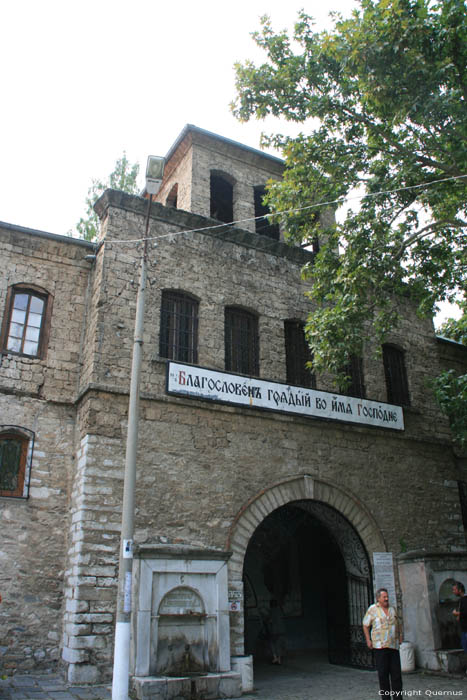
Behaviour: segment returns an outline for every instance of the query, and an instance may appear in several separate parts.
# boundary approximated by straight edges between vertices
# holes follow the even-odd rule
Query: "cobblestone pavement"
[[[243,695],[242,700],[376,700],[381,699],[376,671],[367,671],[333,665],[319,659],[291,659],[283,666],[267,666],[263,665],[255,667],[254,684],[254,692]],[[423,672],[418,672],[403,675],[404,698],[463,698],[467,700],[467,677],[440,676]]]
[[[64,680],[58,675],[54,674],[32,675],[18,675],[0,680],[0,700],[28,700],[32,699],[43,700],[94,700],[111,698],[111,686],[68,686]]]
[[[281,667],[265,665],[255,666],[255,687],[253,692],[243,695],[242,700],[379,700],[378,685],[376,673],[331,665],[325,661],[316,659],[290,659]],[[94,686],[68,686],[58,675],[52,674],[42,675],[17,675],[0,681],[0,700],[105,700],[112,697],[110,685]],[[467,678],[456,676],[448,677],[420,672],[404,675],[404,698],[463,698],[467,700]]]

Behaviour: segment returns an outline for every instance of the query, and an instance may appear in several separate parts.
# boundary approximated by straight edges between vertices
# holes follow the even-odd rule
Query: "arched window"
[[[45,354],[51,309],[51,298],[47,292],[37,287],[25,284],[18,284],[9,288],[7,297],[6,310],[2,327],[1,346],[4,352],[33,357],[41,357]]]
[[[197,349],[198,339],[198,301],[190,295],[177,291],[165,290],[162,294],[159,353],[161,357],[184,362],[198,363],[198,353]]]
[[[314,373],[306,366],[308,362],[312,362],[312,354],[306,339],[304,329],[304,323],[294,320],[286,320],[284,323],[285,343],[286,361],[286,380],[288,384],[302,386],[309,388],[316,388],[316,381]]]
[[[177,208],[178,196],[178,184],[175,184],[171,189],[166,199],[166,206],[174,208]]]
[[[410,405],[410,400],[404,353],[400,348],[386,343],[383,347],[383,360],[388,402],[398,405]]]
[[[275,240],[279,240],[279,235],[280,235],[278,223],[271,223],[267,217],[270,212],[270,207],[262,202],[266,191],[264,185],[254,187],[255,222],[256,233],[269,237]]]
[[[255,376],[259,376],[259,353],[258,320],[257,316],[250,312],[238,307],[227,307],[225,310],[225,366],[226,370]]]
[[[32,451],[34,435],[31,431],[13,426],[0,426],[0,496],[5,497],[25,498],[28,496],[29,484],[29,473]]]
[[[211,171],[210,178],[210,216],[223,222],[228,223],[233,222],[233,180],[229,176],[215,171]]]

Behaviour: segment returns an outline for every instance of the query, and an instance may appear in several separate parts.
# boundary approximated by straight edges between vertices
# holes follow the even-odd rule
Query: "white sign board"
[[[375,591],[381,588],[387,588],[389,599],[389,604],[396,608],[397,604],[394,575],[393,558],[392,552],[373,552],[374,574],[374,583]]]
[[[401,407],[389,404],[273,382],[185,364],[169,362],[167,370],[167,393],[179,396],[214,401],[248,407],[295,414],[316,418],[366,425],[397,430],[404,430],[403,412]]]

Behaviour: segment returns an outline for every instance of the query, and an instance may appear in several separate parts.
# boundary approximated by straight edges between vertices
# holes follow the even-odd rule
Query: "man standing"
[[[461,631],[461,644],[463,649],[467,654],[467,597],[465,594],[465,586],[460,582],[456,581],[452,587],[453,594],[460,598],[458,609],[454,610],[453,613],[457,618],[459,622]]]
[[[381,696],[390,695],[391,691],[402,691],[402,680],[399,650],[399,643],[401,639],[401,632],[399,622],[395,608],[390,605],[387,589],[381,588],[376,591],[376,603],[369,607],[363,619],[363,630],[368,648],[373,650],[379,681]]]

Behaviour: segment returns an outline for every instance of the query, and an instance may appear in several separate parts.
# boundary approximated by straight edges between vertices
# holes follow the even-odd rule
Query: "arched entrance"
[[[356,498],[332,484],[306,476],[274,486],[251,501],[240,514],[231,532],[230,547],[233,553],[229,566],[232,586],[237,582],[244,591],[244,613],[231,615],[231,627],[236,645],[234,653],[253,653],[261,655],[262,620],[267,613],[271,597],[281,602],[286,620],[287,648],[292,651],[309,651],[326,648],[331,662],[364,667],[371,665],[371,658],[367,651],[361,628],[363,614],[370,601],[372,589],[370,555],[372,551],[386,551],[385,543],[372,517]]]
[[[279,602],[285,619],[286,635],[286,647],[289,652],[327,651],[331,662],[361,666],[371,666],[371,656],[367,650],[361,629],[361,620],[370,601],[371,575],[368,558],[359,538],[348,521],[330,506],[314,501],[295,501],[279,508],[265,518],[255,531],[246,550],[243,575],[245,596],[244,610],[245,618],[245,652],[260,658],[269,652],[264,632],[271,598]]]

